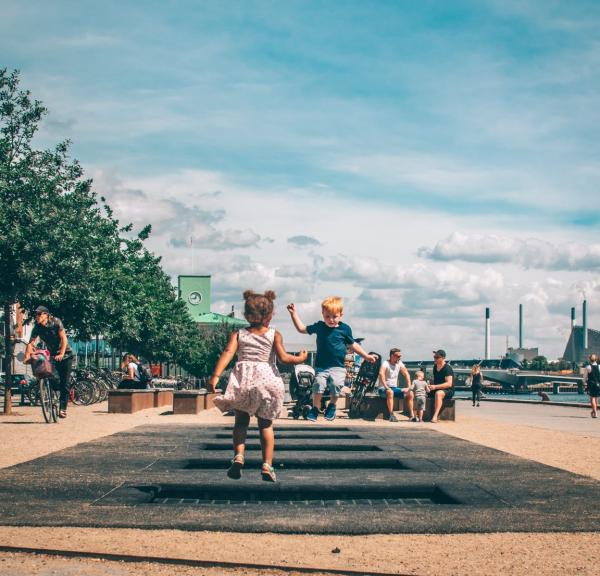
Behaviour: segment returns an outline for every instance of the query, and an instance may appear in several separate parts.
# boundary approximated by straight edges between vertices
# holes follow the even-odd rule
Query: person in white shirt
[[[394,397],[404,398],[405,404],[408,409],[411,421],[415,421],[413,402],[414,395],[411,389],[411,385],[409,373],[401,359],[401,350],[393,347],[390,351],[389,359],[382,363],[379,373],[379,384],[378,393],[380,397],[385,397],[387,401],[387,406],[389,414],[389,420],[392,422],[399,422],[393,411],[393,401]],[[407,386],[401,388],[398,385],[398,380],[401,373]]]

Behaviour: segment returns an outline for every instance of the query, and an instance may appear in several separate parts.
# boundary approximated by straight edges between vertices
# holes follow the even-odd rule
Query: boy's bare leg
[[[313,396],[313,407],[318,409],[320,412],[321,407],[322,393],[314,393]]]
[[[263,462],[272,465],[274,446],[274,432],[272,424],[272,420],[263,419],[258,416],[258,424],[260,432],[261,447],[263,459]]]

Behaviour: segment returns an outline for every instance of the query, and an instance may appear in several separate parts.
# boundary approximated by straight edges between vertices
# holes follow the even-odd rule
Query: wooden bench
[[[154,390],[124,389],[110,390],[108,394],[108,413],[117,413],[132,414],[140,410],[146,409],[154,407]]]
[[[174,414],[197,414],[203,410],[213,408],[214,406],[214,398],[217,394],[213,393],[209,393],[205,390],[187,390],[183,391],[175,391],[173,394],[173,410]]]

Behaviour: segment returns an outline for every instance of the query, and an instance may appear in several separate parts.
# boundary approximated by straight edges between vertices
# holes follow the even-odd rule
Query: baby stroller
[[[314,369],[311,366],[304,364],[295,365],[290,384],[290,395],[297,401],[289,414],[296,420],[301,416],[305,419],[312,406],[312,391],[315,375]]]
[[[379,371],[381,366],[381,356],[373,351],[368,354],[376,356],[376,361],[372,363],[364,360],[360,366],[358,373],[356,377],[348,414],[350,418],[359,418],[363,411],[363,405],[365,394],[371,391],[375,388],[378,378]]]

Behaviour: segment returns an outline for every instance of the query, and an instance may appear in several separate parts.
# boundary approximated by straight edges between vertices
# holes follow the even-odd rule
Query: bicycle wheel
[[[28,393],[29,402],[31,406],[35,406],[39,404],[40,397],[39,386],[39,382],[36,382],[30,386]]]
[[[45,378],[40,380],[39,385],[39,391],[40,403],[42,408],[42,412],[46,423],[50,423],[52,419],[52,402],[53,402],[51,385],[49,379]]]

